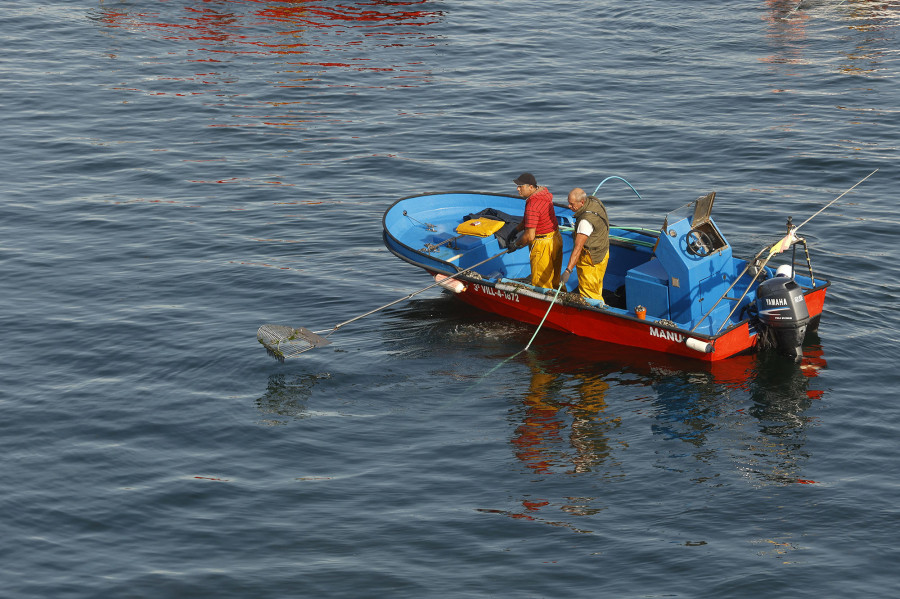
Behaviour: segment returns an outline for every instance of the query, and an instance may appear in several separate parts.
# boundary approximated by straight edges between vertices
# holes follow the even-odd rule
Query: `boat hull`
[[[757,337],[751,328],[749,319],[717,336],[693,335],[685,331],[655,322],[599,309],[590,309],[556,302],[548,313],[548,301],[512,291],[484,282],[468,281],[464,291],[455,295],[458,299],[476,308],[518,321],[536,325],[547,315],[543,327],[603,342],[712,362],[729,358],[754,349]],[[827,289],[823,287],[805,294],[812,322],[818,322]],[[706,353],[691,349],[686,342],[688,338],[711,344],[713,351]],[[546,298],[552,300],[552,291]]]

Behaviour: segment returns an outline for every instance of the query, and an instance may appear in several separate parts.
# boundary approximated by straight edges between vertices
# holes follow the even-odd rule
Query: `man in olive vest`
[[[572,270],[577,268],[580,295],[589,298],[602,300],[603,281],[609,257],[609,222],[606,209],[598,198],[589,195],[581,188],[574,188],[568,195],[568,204],[576,219],[574,247],[566,268],[561,277],[561,282],[567,282]]]

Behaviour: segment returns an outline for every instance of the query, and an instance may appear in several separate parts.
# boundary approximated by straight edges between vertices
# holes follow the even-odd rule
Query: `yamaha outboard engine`
[[[773,346],[780,353],[798,360],[802,357],[802,345],[810,319],[808,310],[801,287],[785,272],[779,272],[776,276],[760,284],[758,288],[756,304],[759,321],[759,333],[758,344],[762,349]]]

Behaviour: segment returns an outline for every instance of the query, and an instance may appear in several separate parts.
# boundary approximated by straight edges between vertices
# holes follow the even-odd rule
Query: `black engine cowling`
[[[802,345],[810,318],[801,287],[791,277],[780,275],[759,284],[756,302],[759,334],[758,345],[762,348],[773,346],[780,353],[798,360],[802,355]]]

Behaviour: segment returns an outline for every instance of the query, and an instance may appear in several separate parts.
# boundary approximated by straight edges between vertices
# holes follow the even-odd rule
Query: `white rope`
[[[564,283],[561,282],[546,312],[539,325],[535,331],[531,339],[525,347],[524,350],[527,351],[537,335],[541,328],[548,315],[554,304],[559,294]]]

